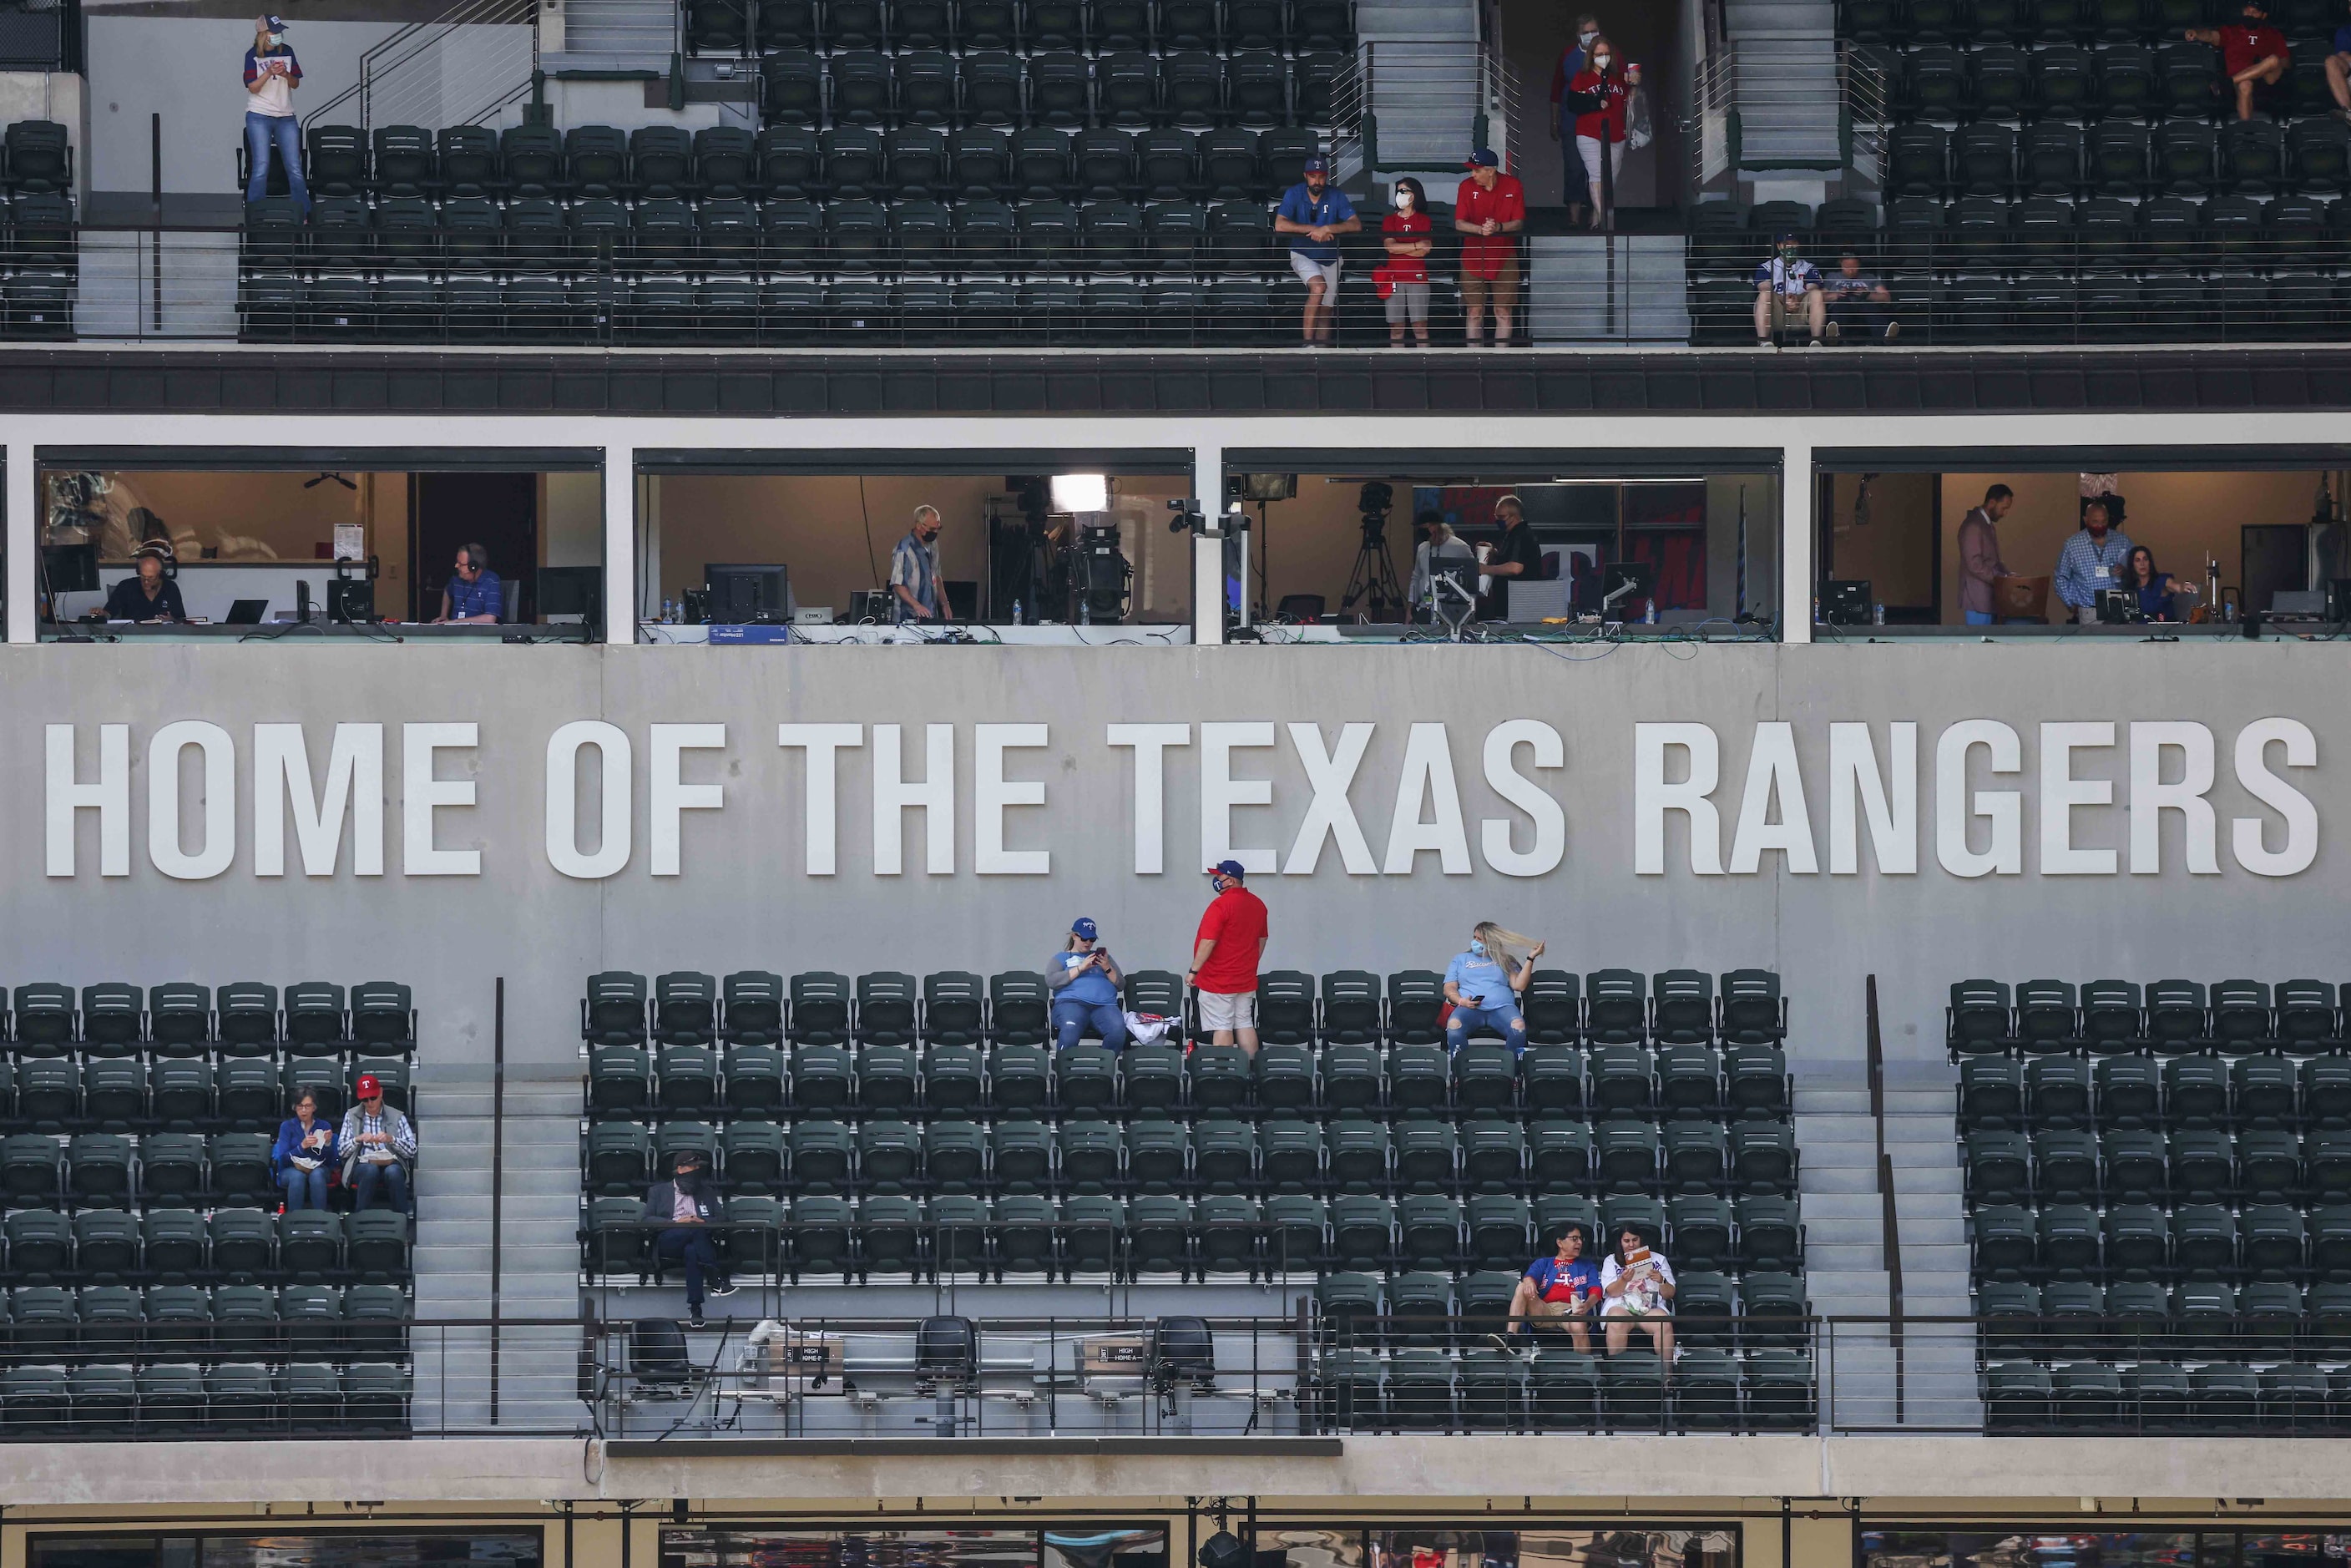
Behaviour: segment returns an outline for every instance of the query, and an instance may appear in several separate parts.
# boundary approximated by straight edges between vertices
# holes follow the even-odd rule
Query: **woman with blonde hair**
[[[1474,925],[1468,948],[1452,958],[1445,974],[1444,994],[1452,1009],[1447,1022],[1447,1051],[1458,1051],[1474,1030],[1499,1034],[1519,1053],[1526,1045],[1526,1030],[1520,1002],[1533,970],[1534,960],[1545,951],[1545,943],[1488,921]]]

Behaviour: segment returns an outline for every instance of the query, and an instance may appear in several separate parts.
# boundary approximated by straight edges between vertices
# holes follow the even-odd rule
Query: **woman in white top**
[[[1636,1230],[1623,1228],[1616,1245],[1602,1260],[1601,1279],[1607,1353],[1614,1355],[1626,1349],[1633,1323],[1639,1322],[1669,1368],[1675,1352],[1670,1304],[1677,1290],[1671,1266],[1660,1252],[1651,1249],[1642,1261],[1627,1264],[1627,1255],[1647,1245]]]

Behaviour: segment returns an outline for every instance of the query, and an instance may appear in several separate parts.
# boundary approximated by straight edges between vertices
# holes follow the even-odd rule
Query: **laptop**
[[[266,600],[240,599],[234,601],[224,623],[234,625],[256,625],[261,623],[267,606]]]

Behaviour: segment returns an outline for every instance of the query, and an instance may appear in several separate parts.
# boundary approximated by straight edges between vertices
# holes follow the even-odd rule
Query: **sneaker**
[[[1900,325],[1898,321],[1889,321],[1885,330],[1884,337],[1886,341],[1892,342],[1897,339],[1900,329]]]
[[[1807,348],[1817,349],[1823,347],[1823,340],[1820,338],[1816,337],[1810,340]]]
[[[697,1330],[706,1328],[706,1322],[700,1309],[695,1309],[691,1312],[688,1322],[688,1327]]]
[[[2330,111],[2336,119],[2351,123],[2351,109],[2337,108]]]
[[[1756,347],[1761,350],[1775,350],[1780,347],[1775,338],[1759,336],[1756,340]]]
[[[1825,325],[1824,334],[1826,340],[1831,343],[1835,343],[1841,340],[1841,325],[1834,320]]]
[[[1517,1355],[1520,1351],[1517,1335],[1501,1333],[1492,1333],[1486,1337],[1493,1347],[1508,1354]]]
[[[713,1285],[708,1293],[711,1297],[717,1298],[727,1297],[737,1293],[739,1287],[730,1280]]]

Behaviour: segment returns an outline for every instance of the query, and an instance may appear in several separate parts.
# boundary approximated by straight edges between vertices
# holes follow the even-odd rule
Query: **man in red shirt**
[[[1461,262],[1461,287],[1466,308],[1468,345],[1479,346],[1484,310],[1490,301],[1494,317],[1494,346],[1500,347],[1510,341],[1520,282],[1517,235],[1527,217],[1523,187],[1519,178],[1499,172],[1498,155],[1489,148],[1474,149],[1465,166],[1469,172],[1457,191],[1454,226],[1464,237]]]
[[[2253,118],[2257,90],[2273,89],[2283,79],[2290,56],[2290,47],[2282,34],[2267,25],[2267,15],[2262,0],[2244,0],[2241,23],[2216,28],[2190,28],[2184,35],[2188,40],[2216,46],[2221,50],[2223,68],[2233,89],[2237,119],[2244,120]]]
[[[1244,869],[1238,861],[1227,858],[1207,872],[1217,894],[1201,920],[1186,984],[1197,988],[1199,1025],[1213,1031],[1214,1044],[1238,1044],[1253,1057],[1259,1044],[1255,1007],[1259,961],[1268,940],[1268,917],[1265,904],[1244,888]]]

